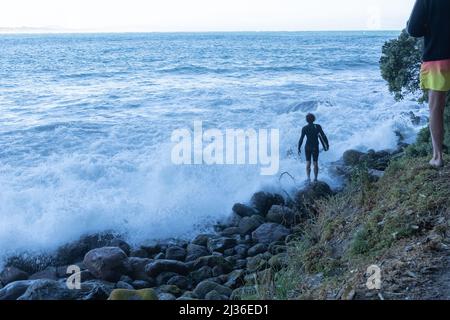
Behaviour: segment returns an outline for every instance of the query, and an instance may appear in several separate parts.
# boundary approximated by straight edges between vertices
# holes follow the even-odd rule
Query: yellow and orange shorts
[[[450,91],[450,59],[447,60],[429,61],[422,64],[420,75],[420,82],[421,88],[425,90],[442,91]]]

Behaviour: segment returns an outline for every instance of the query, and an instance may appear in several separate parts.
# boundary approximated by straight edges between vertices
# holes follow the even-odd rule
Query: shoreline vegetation
[[[396,151],[371,151],[364,153],[354,150],[346,151],[341,160],[332,166],[335,174],[344,178],[346,183],[342,190],[334,191],[325,183],[312,184],[290,197],[264,192],[257,192],[247,204],[236,204],[229,220],[216,224],[215,233],[199,235],[191,241],[169,241],[133,249],[117,235],[109,233],[86,236],[62,247],[52,257],[11,257],[0,275],[0,300],[164,300],[317,299],[342,300],[365,299],[450,299],[450,232],[450,168],[434,169],[427,165],[430,147],[429,133],[425,127],[418,136],[416,143],[408,146],[400,141]],[[382,74],[397,99],[418,91],[417,75],[420,64],[420,42],[403,33],[399,38],[385,44],[381,61]],[[80,268],[81,290],[71,290],[66,286],[67,266],[76,265]],[[381,269],[381,288],[375,290],[367,289],[368,268],[375,265]],[[446,144],[450,143],[450,131],[446,130]],[[446,108],[447,129],[450,123]]]

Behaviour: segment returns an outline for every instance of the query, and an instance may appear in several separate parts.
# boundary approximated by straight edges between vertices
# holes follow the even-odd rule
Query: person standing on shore
[[[430,128],[433,146],[433,157],[430,161],[430,165],[437,167],[444,167],[443,153],[444,131],[444,112],[447,95],[450,90],[450,0],[416,0],[411,16],[407,24],[407,31],[410,36],[418,38],[424,37],[424,44],[423,63],[421,69],[420,77],[421,89],[428,90],[429,96],[430,120]]]
[[[329,144],[328,139],[320,125],[316,124],[315,125],[316,117],[311,113],[306,116],[307,125],[303,127],[301,136],[298,147],[298,151],[299,157],[301,154],[301,150],[305,137],[307,138],[305,147],[306,165],[306,170],[308,181],[312,180],[311,179],[311,157],[314,164],[314,174],[315,178],[314,180],[316,183],[318,179],[319,167],[318,163],[319,153],[319,140],[320,140],[325,151],[329,151]]]

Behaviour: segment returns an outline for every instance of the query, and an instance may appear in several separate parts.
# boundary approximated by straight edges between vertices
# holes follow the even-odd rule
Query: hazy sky
[[[98,31],[228,31],[299,30],[335,30],[400,29],[404,27],[415,0],[0,0],[0,27],[14,28],[19,27],[58,27],[74,29],[86,29]]]

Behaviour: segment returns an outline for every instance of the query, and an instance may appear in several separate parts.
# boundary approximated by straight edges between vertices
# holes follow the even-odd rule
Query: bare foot
[[[433,159],[428,163],[432,166],[436,168],[440,168],[444,167],[444,161],[441,159]]]

